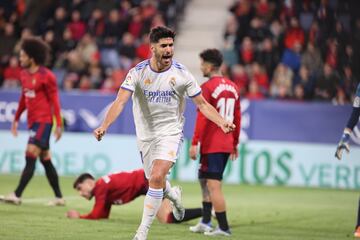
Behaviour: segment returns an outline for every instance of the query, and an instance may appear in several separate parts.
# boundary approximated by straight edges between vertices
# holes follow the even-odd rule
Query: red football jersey
[[[144,169],[140,169],[130,172],[122,172],[108,175],[104,176],[97,181],[95,186],[93,190],[93,195],[95,199],[95,203],[93,208],[90,213],[85,215],[81,215],[80,218],[87,219],[93,219],[108,218],[110,211],[112,205],[115,204],[119,205],[127,203],[133,200],[139,196],[147,194],[148,186],[148,182],[145,177]]]
[[[56,78],[54,74],[48,69],[44,67],[39,67],[38,71],[32,74],[27,70],[22,70],[21,72],[20,79],[22,87],[22,91],[20,99],[18,108],[14,119],[18,121],[23,111],[26,109],[28,110],[27,116],[29,129],[34,122],[47,123],[53,123],[53,115],[55,115],[57,126],[61,126],[60,106]]]
[[[231,134],[225,134],[216,124],[209,120],[199,111],[197,115],[196,124],[194,134],[192,141],[192,145],[196,145],[200,142],[200,154],[225,152],[226,153],[232,153],[235,147],[237,146],[240,132],[240,122],[241,118],[240,113],[240,105],[239,92],[237,86],[230,80],[223,77],[212,77],[201,86],[203,96],[213,107],[217,109],[221,116],[225,118],[228,121],[232,122],[236,125],[236,129]]]

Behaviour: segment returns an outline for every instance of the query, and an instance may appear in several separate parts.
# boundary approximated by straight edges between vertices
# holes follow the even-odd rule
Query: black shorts
[[[211,153],[207,154],[202,154],[200,158],[200,162],[198,174],[198,178],[201,179],[211,179],[222,180],[224,171],[230,154],[228,153]]]
[[[37,122],[33,123],[29,130],[30,132],[30,136],[28,142],[28,144],[33,144],[37,146],[43,150],[48,150],[49,148],[49,141],[51,133],[52,128],[52,124],[48,123],[40,123]]]

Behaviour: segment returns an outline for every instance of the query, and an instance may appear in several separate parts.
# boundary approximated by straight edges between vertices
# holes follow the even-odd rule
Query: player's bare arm
[[[117,97],[113,102],[111,106],[106,114],[105,118],[101,125],[96,129],[93,131],[95,138],[99,141],[100,141],[110,125],[114,122],[121,113],[122,112],[125,105],[131,96],[133,92],[120,88],[118,92]]]
[[[14,120],[12,123],[11,128],[11,132],[13,136],[17,137],[18,133],[17,128],[18,130],[18,121]]]
[[[197,96],[192,98],[194,102],[204,116],[216,124],[225,132],[223,133],[228,133],[234,130],[236,125],[232,123],[227,121],[223,118],[221,116],[214,107],[207,102],[202,95],[203,94],[201,94]]]

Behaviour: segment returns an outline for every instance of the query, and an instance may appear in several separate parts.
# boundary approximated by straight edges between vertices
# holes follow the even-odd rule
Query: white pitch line
[[[44,202],[55,199],[53,198],[45,197],[43,198],[22,198],[22,202],[27,203],[39,203]],[[69,200],[77,200],[82,198],[79,196],[68,196],[63,198],[68,201]],[[5,196],[1,196],[0,198],[3,197]]]

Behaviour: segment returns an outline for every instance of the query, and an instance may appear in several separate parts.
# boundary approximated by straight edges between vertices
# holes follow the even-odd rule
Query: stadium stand
[[[152,27],[165,24],[176,29],[178,20],[182,16],[187,0],[94,0],[90,1],[84,0],[20,0],[16,1],[8,0],[1,0],[0,6],[0,84],[3,89],[18,88],[20,67],[16,57],[19,51],[19,42],[24,38],[31,35],[42,36],[52,49],[52,54],[49,65],[57,76],[59,87],[66,92],[74,89],[85,91],[92,89],[98,89],[102,92],[116,92],[128,69],[140,61],[149,57],[149,43],[146,35]]]
[[[224,72],[237,83],[241,91],[242,96],[251,99],[260,99],[269,98],[283,100],[308,101],[331,101],[335,104],[344,104],[352,102],[353,95],[360,78],[360,71],[357,67],[360,63],[360,20],[356,11],[360,6],[360,1],[320,0],[290,1],[278,0],[235,0],[229,8],[229,16],[225,25],[222,50],[225,58]],[[64,91],[97,89],[101,92],[108,93],[115,92],[121,83],[127,70],[138,62],[149,57],[147,33],[151,27],[165,24],[176,29],[186,6],[188,0],[96,0],[92,1],[80,0],[68,0],[64,1],[52,0],[20,0],[16,1],[4,0],[0,2],[0,84],[3,89],[18,88],[19,64],[15,57],[19,50],[19,42],[28,35],[41,35],[53,49],[50,66],[57,76],[59,87]]]
[[[226,64],[225,69],[230,76],[239,86],[243,95],[253,99],[269,98],[302,101],[306,100],[331,101],[335,104],[342,104],[351,102],[360,76],[359,66],[360,60],[360,19],[356,11],[360,6],[360,1],[349,1],[329,0],[313,1],[309,0],[301,1],[291,0],[287,1],[277,0],[236,0],[229,9],[231,14],[225,26],[223,51]]]

